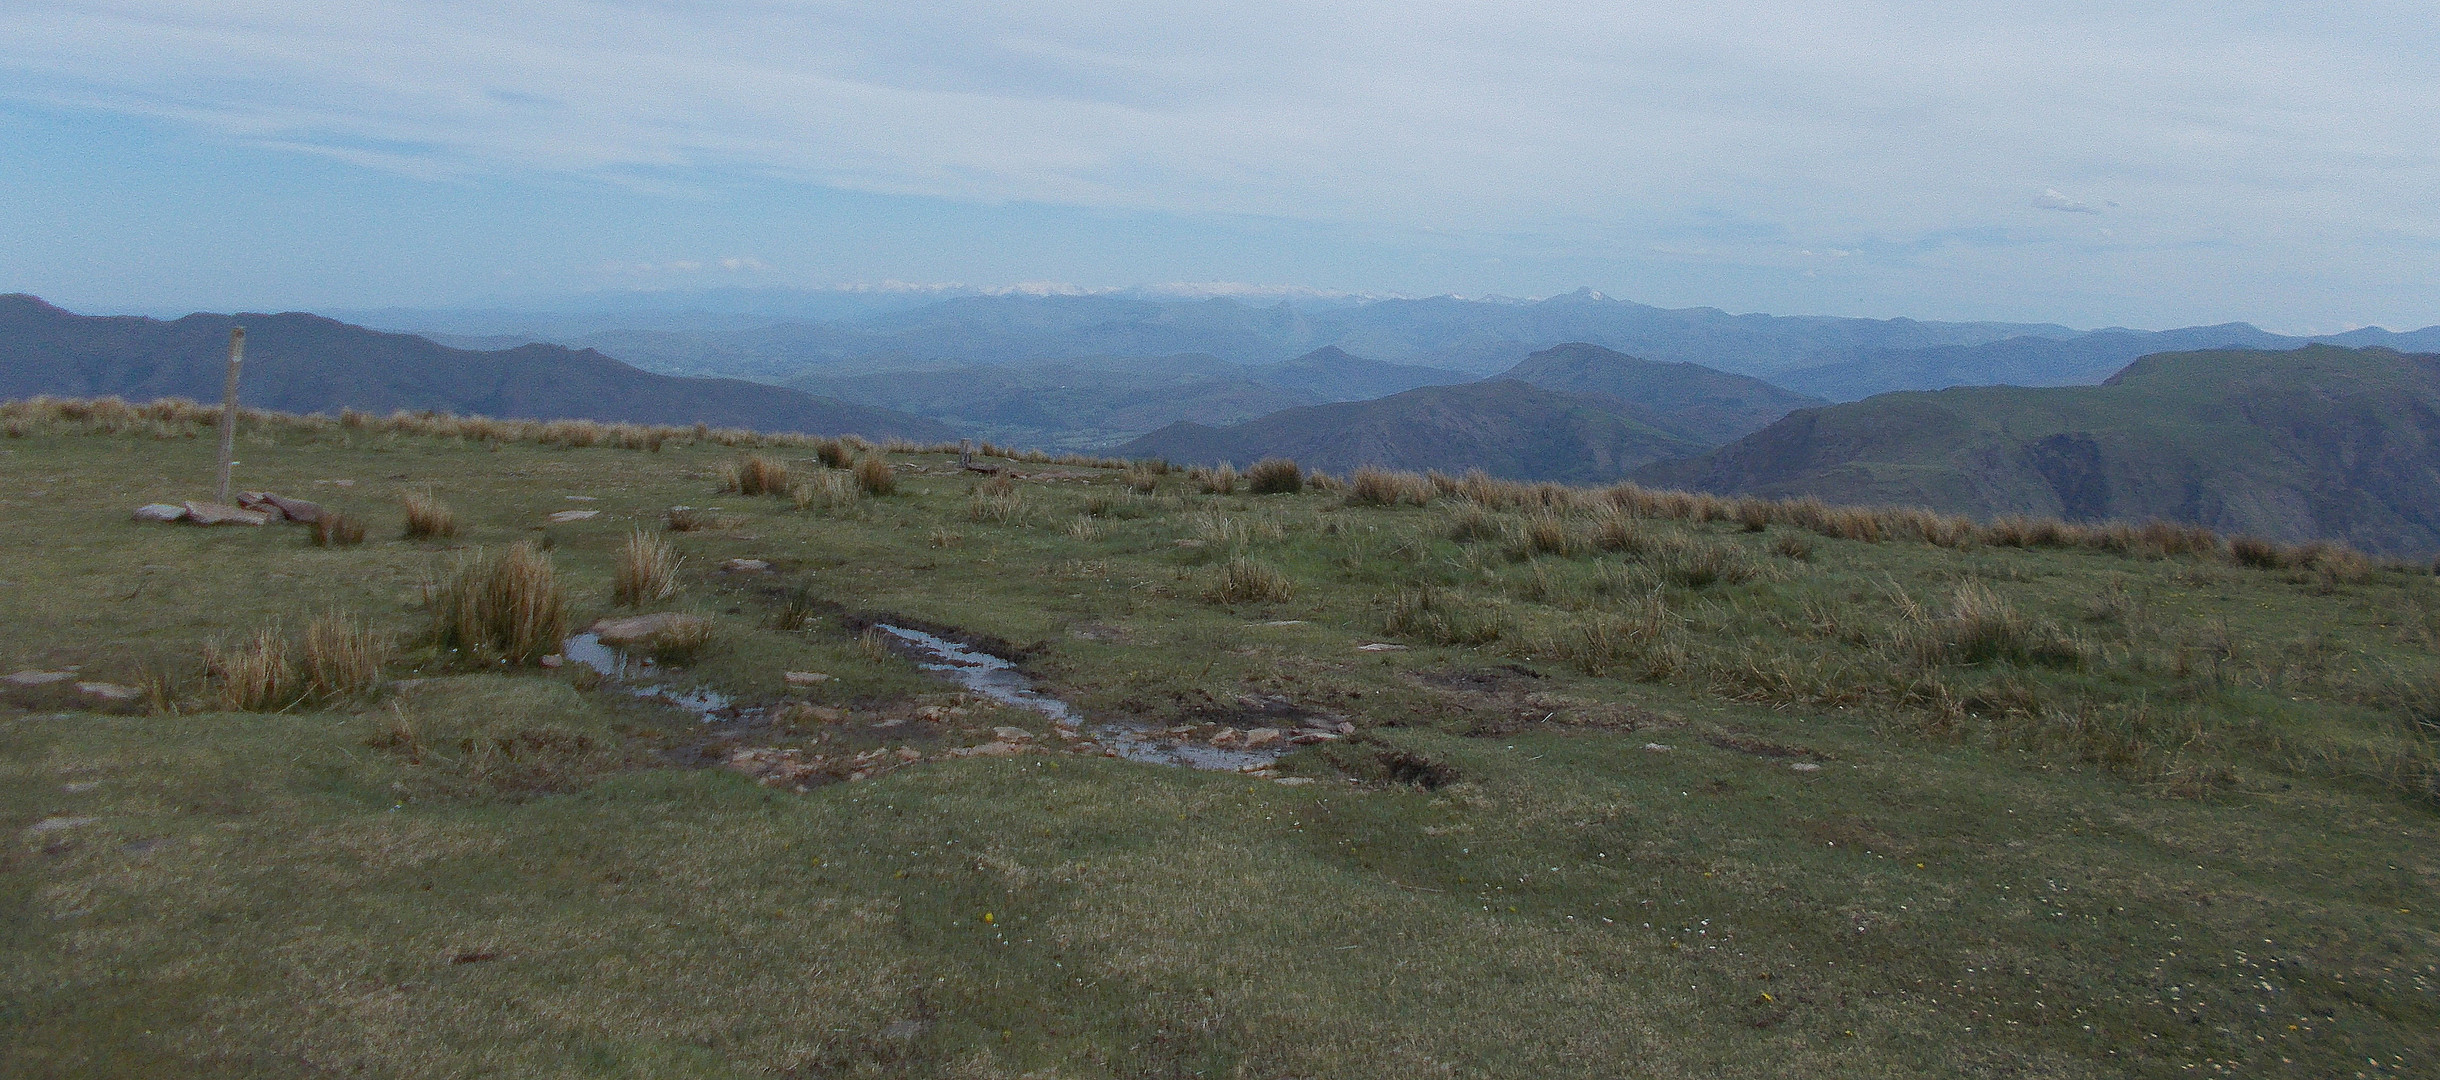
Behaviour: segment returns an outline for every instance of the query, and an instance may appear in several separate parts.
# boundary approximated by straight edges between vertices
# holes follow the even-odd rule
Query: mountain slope
[[[1649,466],[1636,474],[1643,481],[1726,493],[1816,495],[1835,502],[1921,505],[1980,516],[2020,513],[2080,519],[2161,517],[2288,540],[2333,538],[2383,553],[2440,550],[2440,357],[2315,345],[2288,352],[2231,350],[2149,355],[2097,387],[2039,388],[1984,387],[1890,394],[1854,403],[1804,410],[1703,457]]]
[[[1534,353],[1502,376],[1563,393],[1606,396],[1618,401],[1621,414],[1704,445],[1721,445],[1763,427],[1798,408],[1821,404],[1821,399],[1796,394],[1750,376],[1735,375],[1690,363],[1662,363],[1644,360],[1592,344],[1571,343]]]
[[[954,437],[950,428],[919,418],[738,380],[680,378],[647,373],[595,352],[538,344],[490,353],[452,349],[419,337],[378,332],[312,315],[194,315],[168,322],[146,318],[79,316],[25,295],[0,296],[0,399],[53,395],[220,399],[230,327],[243,324],[248,331],[241,397],[250,406],[295,412],[433,410],[508,418],[567,418],[716,426],[813,433],[847,433],[932,440]]]
[[[1292,360],[1256,367],[1247,372],[1255,381],[1324,402],[1368,400],[1426,386],[1451,385],[1475,380],[1475,376],[1459,371],[1374,360],[1352,355],[1335,346],[1326,346]]]
[[[969,433],[1020,444],[1082,449],[1104,447],[1180,420],[1224,425],[1316,401],[1314,397],[1253,381],[1247,368],[1204,355],[1131,359],[1095,359],[929,368],[837,376],[810,374],[791,379],[788,386],[861,404],[890,408],[938,420]]]
[[[1365,465],[1458,472],[1477,467],[1502,478],[1597,482],[1616,478],[1635,465],[1695,451],[1700,445],[1618,415],[1602,400],[1553,392],[1511,379],[1415,389],[1372,401],[1325,404],[1287,410],[1221,429],[1181,422],[1118,447],[1120,455],[1163,458],[1180,463],[1250,462],[1270,456],[1290,457],[1307,466],[1341,472]]]

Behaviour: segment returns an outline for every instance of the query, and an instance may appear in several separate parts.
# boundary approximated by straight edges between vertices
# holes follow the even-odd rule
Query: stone
[[[1407,651],[1409,646],[1391,643],[1367,643],[1356,647],[1358,651],[1374,652]]]
[[[993,729],[993,733],[996,739],[1007,742],[1030,742],[1034,737],[1032,733],[1024,729],[1011,726],[998,726]]]
[[[71,680],[75,677],[75,673],[70,671],[53,671],[23,670],[7,676],[4,680],[9,686],[19,688],[33,688]]]
[[[1798,762],[1791,764],[1790,768],[1795,771],[1808,773],[1821,771],[1822,766],[1812,762]]]
[[[698,616],[675,612],[666,612],[618,618],[604,618],[588,628],[603,644],[623,648],[647,645],[662,634],[701,621]]]
[[[26,828],[24,832],[30,835],[36,835],[89,825],[99,820],[98,818],[78,816],[59,816],[44,819]]]
[[[187,509],[182,505],[155,503],[138,507],[133,513],[133,518],[138,521],[159,522],[174,522],[187,518]]]
[[[545,521],[551,524],[563,524],[589,520],[599,516],[602,511],[594,510],[566,510],[549,514]]]
[[[788,671],[782,676],[786,685],[792,687],[807,687],[830,681],[833,677],[825,673],[805,671]]]
[[[263,498],[270,506],[275,507],[289,520],[306,524],[317,523],[327,512],[323,507],[313,502],[266,493]]]
[[[269,523],[269,515],[220,503],[188,501],[182,504],[186,512],[186,519],[201,526],[233,525],[260,526]]]
[[[1642,749],[1647,752],[1654,753],[1665,753],[1673,751],[1673,747],[1655,742],[1651,742],[1644,745]]]
[[[1009,756],[1027,752],[1032,748],[1011,742],[996,741],[980,745],[956,748],[942,752],[940,756],[957,758]]]
[[[1314,778],[1301,776],[1284,776],[1275,778],[1274,782],[1283,786],[1303,786],[1315,783]]]
[[[1272,746],[1282,741],[1285,736],[1284,732],[1275,728],[1264,727],[1249,730],[1244,733],[1243,748],[1250,750],[1257,750]]]
[[[75,688],[79,693],[101,702],[117,704],[135,701],[143,696],[143,691],[136,687],[97,681],[80,681],[75,684]]]
[[[1245,743],[1246,735],[1244,731],[1233,728],[1223,728],[1208,739],[1209,745],[1215,748],[1230,749],[1242,747]]]
[[[765,560],[745,558],[734,558],[722,563],[722,569],[727,572],[738,573],[768,573],[771,569],[771,564]]]
[[[565,665],[565,657],[560,654],[549,654],[542,657],[539,662],[541,666],[547,669],[555,669]]]
[[[569,501],[578,501],[587,502],[598,501],[597,497],[585,495],[568,495],[563,497]]]

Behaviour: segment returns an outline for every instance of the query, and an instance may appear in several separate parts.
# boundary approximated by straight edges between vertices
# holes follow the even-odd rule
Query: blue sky
[[[1584,286],[1651,303],[1779,312],[2165,326],[2244,319],[2291,332],[2440,323],[2440,27],[2427,4],[2361,2],[2328,11],[2265,3],[2033,4],[1723,2],[1708,5],[1356,2],[1090,3],[232,2],[14,0],[0,9],[0,286],[92,310],[442,306],[609,290],[906,282],[1128,284],[1229,282],[1396,294],[1545,295]]]

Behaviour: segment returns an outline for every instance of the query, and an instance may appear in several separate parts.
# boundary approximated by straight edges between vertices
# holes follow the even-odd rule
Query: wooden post
[[[243,326],[235,326],[231,329],[227,374],[220,417],[218,466],[214,494],[214,501],[224,504],[231,503],[231,487],[240,369],[242,361],[245,333]]]
[[[971,469],[973,462],[974,444],[971,438],[961,439],[959,457],[959,468],[962,470]]]

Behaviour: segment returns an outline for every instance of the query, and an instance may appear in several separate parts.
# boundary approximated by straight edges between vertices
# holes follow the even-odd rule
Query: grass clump
[[[682,560],[671,543],[641,528],[631,532],[620,550],[614,570],[613,601],[619,607],[635,607],[667,599],[676,593],[676,572]]]
[[[315,520],[311,527],[311,542],[318,547],[356,546],[362,544],[366,537],[366,528],[361,522],[334,511],[326,511]]]
[[[362,696],[379,687],[382,670],[395,649],[391,637],[360,618],[334,611],[319,615],[308,624],[303,638],[300,665],[304,692],[325,700]]]
[[[1440,645],[1480,646],[1499,640],[1509,629],[1508,620],[1500,610],[1477,601],[1469,601],[1427,585],[1418,588],[1398,590],[1391,598],[1389,611],[1383,625],[1387,633]]]
[[[1234,493],[1241,477],[1231,464],[1223,463],[1215,468],[1190,470],[1188,478],[1203,494],[1228,495]]]
[[[1220,604],[1279,603],[1290,599],[1293,593],[1293,585],[1285,575],[1273,567],[1242,557],[1229,559],[1220,567],[1215,581],[1205,594],[1207,600]]]
[[[406,495],[402,500],[405,517],[403,537],[410,540],[454,538],[457,534],[458,526],[454,510],[429,492],[417,492]]]
[[[867,454],[858,459],[852,471],[857,484],[865,494],[875,496],[886,496],[894,494],[897,490],[896,474],[887,459],[878,454]]]
[[[2064,667],[2077,665],[2083,658],[2083,649],[2056,628],[2029,619],[1982,582],[1969,580],[1955,588],[1946,612],[1934,617],[1902,593],[1898,599],[1905,622],[1893,639],[1901,653],[1926,666],[1969,665],[1996,662]]]
[[[667,666],[684,666],[700,660],[715,640],[716,630],[710,619],[688,615],[671,619],[646,642],[644,651],[655,663]]]
[[[496,656],[512,664],[530,664],[558,650],[568,631],[568,599],[550,555],[527,541],[513,546],[496,556],[479,549],[460,557],[442,579],[426,584],[425,600],[430,620],[430,638],[437,646],[479,656]]]
[[[1277,458],[1266,458],[1251,466],[1245,475],[1250,491],[1255,495],[1294,494],[1302,491],[1305,485],[1305,478],[1301,467],[1293,460]]]
[[[247,712],[282,710],[296,703],[303,694],[292,640],[277,626],[261,627],[237,646],[225,647],[215,642],[205,648],[205,664],[213,705],[223,710]]]

